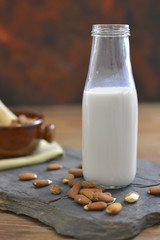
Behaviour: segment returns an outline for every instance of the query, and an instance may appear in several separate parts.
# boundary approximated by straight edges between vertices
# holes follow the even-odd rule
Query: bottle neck
[[[125,80],[131,77],[132,77],[132,72],[131,68],[130,57],[129,40],[128,35],[123,36],[121,35],[116,36],[110,35],[108,36],[92,34],[93,36],[92,47],[90,61],[89,69],[88,74],[88,78],[87,76],[88,81],[95,81],[97,82],[107,80],[107,84],[109,84],[111,78],[112,80],[112,85],[113,83],[113,79],[115,84],[117,84],[121,85]]]
[[[92,57],[94,61],[94,64],[103,66],[103,67],[109,69],[107,70],[112,70],[119,69],[119,70],[130,62],[130,56],[129,41],[128,37],[98,37],[94,36],[93,38],[92,49]]]

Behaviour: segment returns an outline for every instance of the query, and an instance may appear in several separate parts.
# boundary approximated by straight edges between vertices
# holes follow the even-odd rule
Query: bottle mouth
[[[130,29],[128,24],[94,24],[92,27],[91,36],[95,36],[108,37],[121,37],[130,36]]]

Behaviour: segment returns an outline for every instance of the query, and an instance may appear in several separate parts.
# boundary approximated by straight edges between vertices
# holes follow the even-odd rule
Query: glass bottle
[[[107,188],[119,188],[129,185],[133,180],[136,174],[137,142],[138,108],[137,95],[132,72],[130,57],[129,36],[130,34],[129,25],[120,24],[99,24],[92,27],[92,47],[88,74],[83,94],[82,109],[82,146],[83,174],[85,179],[92,181],[97,184],[103,185]]]

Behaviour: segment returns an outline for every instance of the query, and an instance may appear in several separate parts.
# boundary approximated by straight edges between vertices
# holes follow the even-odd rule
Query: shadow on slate
[[[62,183],[62,179],[67,173],[68,169],[77,167],[81,161],[81,150],[70,148],[65,148],[65,153],[64,158],[52,160],[46,163],[32,166],[3,171],[0,172],[0,210],[8,210],[18,214],[24,214],[34,218],[54,228],[58,233],[79,239],[87,239],[98,240],[102,239],[113,240],[128,239],[133,237],[138,234],[142,230],[160,222],[160,198],[157,196],[150,195],[146,192],[148,187],[160,184],[160,164],[154,162],[139,160],[138,161],[137,175],[133,183],[129,186],[123,189],[111,190],[110,191],[117,200],[115,201],[122,203],[123,207],[122,211],[118,215],[112,216],[108,215],[105,210],[103,211],[87,211],[83,210],[83,206],[79,205],[67,196],[67,191],[71,188],[67,185]],[[50,186],[42,188],[36,188],[32,185],[32,181],[23,181],[18,180],[18,175],[23,172],[33,172],[37,173],[39,179],[49,179],[62,187],[62,193],[59,195],[55,195],[50,192]],[[131,204],[125,203],[124,200],[125,195],[131,191],[136,191],[140,194],[140,198],[137,203]],[[63,168],[55,171],[46,171],[46,165],[53,162],[57,162],[63,165]]]

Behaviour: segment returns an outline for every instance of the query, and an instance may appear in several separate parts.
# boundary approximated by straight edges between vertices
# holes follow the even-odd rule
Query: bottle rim
[[[130,36],[130,29],[128,24],[96,24],[92,25],[92,27],[91,36],[95,36],[108,37],[121,37]]]

